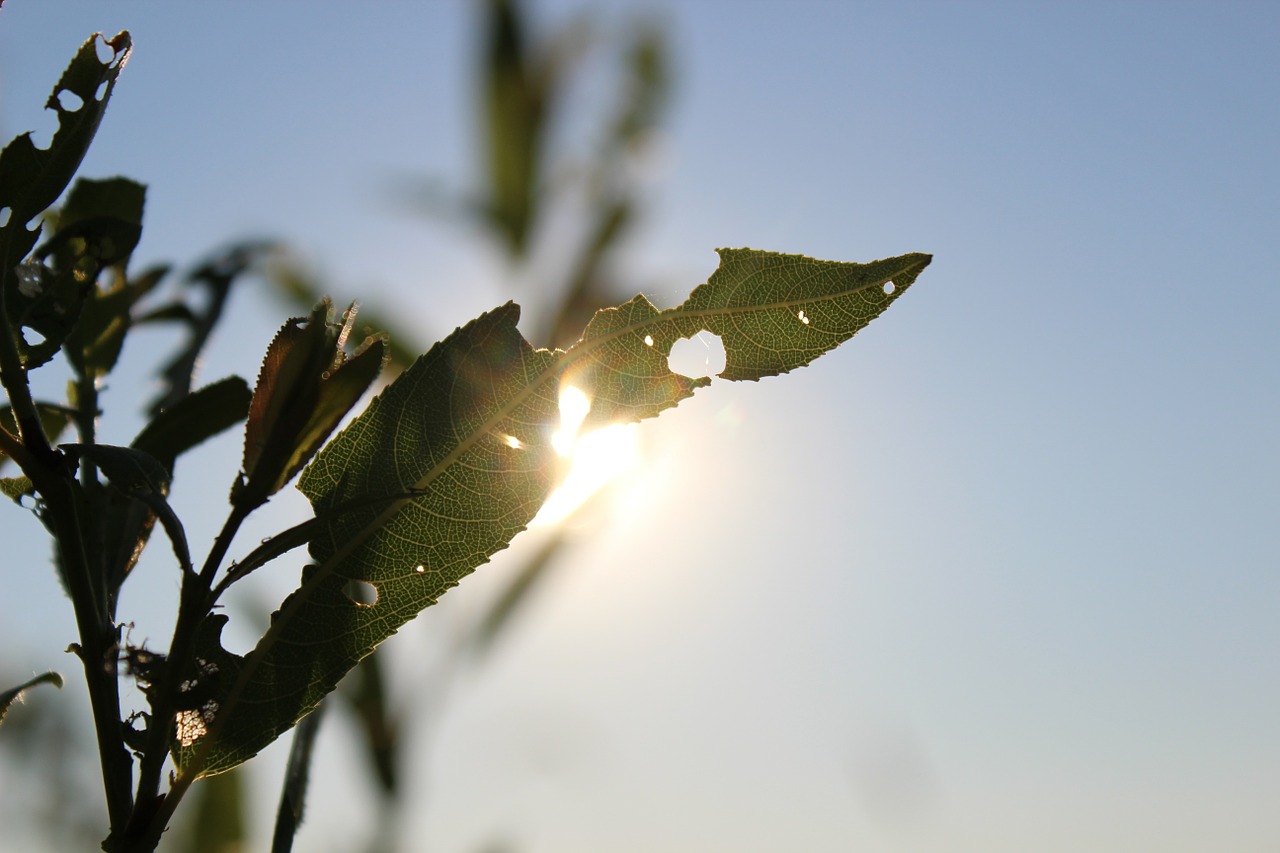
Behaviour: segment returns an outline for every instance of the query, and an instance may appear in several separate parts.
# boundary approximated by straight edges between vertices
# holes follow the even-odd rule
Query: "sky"
[[[919,250],[935,257],[914,288],[858,337],[804,370],[757,384],[716,383],[642,430],[643,462],[571,525],[573,546],[554,579],[483,666],[463,667],[446,694],[429,695],[451,632],[545,534],[533,530],[387,644],[416,734],[401,849],[572,851],[1272,851],[1280,847],[1280,618],[1278,500],[1280,192],[1280,7],[1268,2],[542,2],[530,4],[543,34],[587,10],[607,47],[638,17],[660,21],[671,37],[676,92],[624,278],[662,304],[673,304],[713,272],[717,246],[746,246],[857,262]],[[136,258],[191,264],[227,241],[265,233],[294,244],[342,299],[357,298],[417,322],[423,345],[520,292],[474,232],[407,212],[393,190],[412,178],[464,189],[478,174],[472,103],[478,11],[469,3],[114,4],[9,0],[0,11],[0,136],[53,127],[39,107],[77,46],[93,31],[131,30],[135,45],[82,175],[128,175],[149,185],[146,230]],[[0,577],[0,672],[8,682],[59,667],[71,684],[27,703],[84,703],[83,685],[62,653],[74,630],[31,516],[13,507],[0,514],[9,560]],[[355,850],[377,813],[344,717],[323,728],[315,796],[297,850]],[[239,292],[207,359],[209,380],[233,371],[250,378],[288,307],[252,286]],[[181,471],[174,500],[195,542],[213,535],[238,451],[233,438]],[[109,388],[102,432],[127,440],[150,375],[145,343]],[[142,634],[164,637],[163,608],[177,581],[159,560],[129,590]],[[260,758],[254,837],[265,838],[284,750]],[[284,565],[235,602],[245,614],[291,589],[297,566]],[[297,522],[306,506],[297,495],[276,500],[251,538]],[[588,115],[605,77],[595,76],[570,108]],[[569,119],[563,132],[570,148],[590,119]]]

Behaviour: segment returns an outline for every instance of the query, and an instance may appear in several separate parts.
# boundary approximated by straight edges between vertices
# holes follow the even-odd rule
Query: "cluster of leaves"
[[[184,794],[197,779],[231,770],[300,722],[377,646],[511,541],[531,520],[554,487],[558,464],[551,442],[562,388],[572,385],[592,400],[585,427],[654,417],[711,381],[674,374],[667,362],[673,344],[705,330],[721,337],[727,353],[723,379],[756,380],[802,367],[850,338],[908,290],[931,259],[917,253],[864,264],[838,263],[746,249],[720,250],[720,268],[681,305],[661,312],[642,296],[597,313],[566,349],[536,349],[516,329],[521,309],[510,302],[466,324],[416,359],[331,441],[331,434],[380,375],[388,345],[376,335],[351,346],[352,312],[337,317],[324,299],[305,317],[286,322],[268,348],[255,387],[235,377],[193,389],[193,369],[235,279],[252,265],[261,247],[242,247],[196,269],[189,282],[210,292],[196,309],[185,300],[149,305],[168,270],[129,271],[129,258],[141,234],[144,188],[123,179],[72,182],[131,48],[128,33],[86,41],[57,85],[47,105],[58,112],[59,127],[46,150],[20,135],[0,155],[0,375],[10,403],[0,426],[0,449],[21,471],[3,484],[7,495],[29,503],[54,540],[57,567],[72,603],[98,742],[110,824],[107,851],[152,850]],[[132,328],[159,322],[181,323],[188,335],[163,372],[167,384],[146,425],[126,446],[103,442],[96,433],[100,380],[112,370]],[[243,422],[244,450],[240,471],[229,472],[229,507],[223,527],[199,564],[167,496],[176,461],[203,441]],[[158,524],[173,553],[181,591],[173,639],[165,651],[130,646],[117,613],[118,594]],[[256,569],[305,545],[309,553],[297,589],[282,602],[252,651],[242,656],[225,650],[219,638],[228,618],[214,609],[224,592]],[[299,474],[315,516],[227,562],[241,523]],[[34,399],[28,376],[60,355],[72,373],[67,401]],[[137,680],[148,706],[127,715],[120,704],[120,674]],[[523,240],[518,191],[503,190],[510,240]],[[0,695],[7,703],[44,676]],[[56,443],[67,428],[77,440]],[[113,55],[100,60],[99,41]]]

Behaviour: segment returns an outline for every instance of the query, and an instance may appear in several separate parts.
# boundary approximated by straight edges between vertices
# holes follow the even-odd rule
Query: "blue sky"
[[[678,86],[644,227],[629,256],[628,279],[660,302],[674,303],[714,269],[714,247],[743,245],[846,261],[931,251],[935,263],[892,311],[845,347],[786,379],[711,387],[646,429],[647,470],[583,523],[571,561],[487,666],[468,673],[439,708],[413,683],[492,579],[518,563],[518,548],[481,570],[389,646],[404,670],[405,701],[429,705],[408,835],[437,850],[470,851],[502,838],[524,851],[876,851],[1275,850],[1280,837],[1272,812],[1280,790],[1280,584],[1276,453],[1280,102],[1280,8],[1270,3],[727,2],[582,4],[560,0],[533,4],[546,31],[589,7],[606,35],[650,9],[671,31]],[[137,44],[83,173],[129,175],[150,185],[142,258],[190,262],[225,241],[264,231],[292,241],[321,267],[335,292],[420,318],[424,344],[517,293],[474,234],[404,214],[390,198],[405,175],[436,176],[459,188],[476,174],[469,95],[475,8],[465,3],[106,4],[9,0],[0,14],[0,133],[52,126],[38,108],[73,51],[90,32],[130,29]],[[52,578],[17,581],[12,566],[0,581],[5,674],[61,667],[71,628]],[[322,791],[300,839],[302,850],[348,850],[374,808],[361,784],[339,778],[354,756],[341,721],[326,730]],[[209,375],[252,374],[285,308],[247,289],[209,359]],[[188,532],[219,523],[199,516],[236,461],[234,441],[187,470]],[[114,398],[127,411],[147,366],[146,352],[130,352]],[[157,597],[135,592],[139,612],[159,611],[174,582],[161,564],[147,569]],[[297,518],[298,499],[273,508],[261,536]],[[9,543],[35,527],[15,509],[0,522]],[[297,576],[289,565],[255,589],[262,602]],[[280,751],[263,756],[262,799],[270,803]],[[107,414],[103,431],[131,435],[129,417]]]

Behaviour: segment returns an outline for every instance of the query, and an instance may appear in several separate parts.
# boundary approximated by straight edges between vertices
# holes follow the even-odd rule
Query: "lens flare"
[[[532,522],[537,525],[550,525],[564,520],[598,491],[619,475],[635,465],[638,458],[639,447],[634,425],[615,424],[578,434],[591,406],[590,399],[582,390],[567,384],[561,391],[559,402],[561,425],[551,439],[554,449],[567,463],[568,471],[560,485],[555,489]]]

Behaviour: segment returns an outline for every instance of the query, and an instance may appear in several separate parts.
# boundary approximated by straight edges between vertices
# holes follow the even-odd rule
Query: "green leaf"
[[[97,43],[101,36],[94,35],[82,45],[55,87],[45,107],[58,112],[58,127],[47,149],[37,149],[29,133],[16,137],[0,154],[0,210],[10,209],[8,220],[0,230],[0,271],[4,276],[31,251],[40,230],[28,231],[26,225],[53,204],[69,183],[86,153],[103,115],[118,76],[131,50],[131,37],[124,31],[103,42],[113,51],[113,57],[104,64],[97,56]]]
[[[40,684],[47,683],[59,688],[63,687],[63,677],[57,672],[49,671],[33,678],[22,684],[8,690],[0,691],[0,721],[2,721],[12,703],[18,699],[25,691]]]
[[[155,268],[134,279],[126,275],[127,262],[141,236],[146,187],[127,179],[113,178],[102,181],[78,179],[56,217],[57,229],[53,237],[37,251],[37,257],[54,257],[54,293],[66,292],[61,301],[73,303],[65,315],[75,321],[63,344],[69,361],[81,376],[95,379],[107,375],[116,363],[132,321],[132,307],[157,285],[168,269]],[[104,286],[92,286],[101,269],[114,265],[117,275]],[[67,285],[57,288],[58,278],[65,280]]]
[[[36,251],[38,257],[59,256],[67,266],[67,259],[82,255],[91,256],[103,267],[125,261],[131,254],[141,237],[143,211],[145,204],[145,187],[129,179],[118,177],[102,180],[78,179],[55,217],[57,228],[52,238]]]
[[[35,488],[30,478],[24,475],[13,477],[0,478],[0,492],[13,501],[21,506],[23,497],[31,497],[35,495]]]
[[[224,651],[218,640],[225,616],[210,617],[199,639],[198,654],[218,671],[218,685],[200,718],[185,716],[175,758],[183,772],[219,773],[249,758],[312,709],[360,659],[508,543],[534,516],[555,484],[556,456],[549,439],[558,419],[558,398],[563,383],[573,384],[593,399],[588,425],[656,416],[712,380],[683,377],[668,369],[667,358],[675,341],[707,330],[721,336],[726,352],[725,378],[754,380],[800,368],[854,335],[910,288],[931,257],[917,253],[866,264],[837,263],[743,249],[721,251],[721,268],[682,305],[662,312],[642,297],[596,314],[581,340],[566,352],[533,349],[516,330],[519,308],[510,303],[462,327],[423,356],[330,443],[304,472],[298,486],[312,502],[321,526],[309,547],[314,563],[303,569],[301,586],[285,600],[253,652],[244,658]]]
[[[211,437],[243,421],[247,415],[252,394],[246,382],[238,376],[231,376],[203,387],[181,398],[171,406],[161,411],[134,439],[131,446],[150,454],[171,471],[177,457]]]

